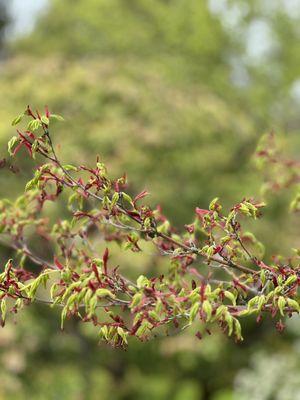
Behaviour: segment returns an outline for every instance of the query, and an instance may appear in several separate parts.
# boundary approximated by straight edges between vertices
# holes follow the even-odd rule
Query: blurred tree
[[[182,0],[171,1],[165,0],[113,0],[109,2],[102,0],[75,1],[69,0],[62,2],[54,0],[49,11],[38,23],[34,34],[18,44],[19,51],[42,56],[52,53],[59,54],[73,58],[109,55],[128,58],[133,56],[145,59],[160,59],[165,62],[178,74],[183,62],[185,69],[192,67],[187,72],[197,74],[197,77],[208,78],[211,82],[218,81],[218,76],[228,73],[228,66],[225,60],[228,44],[228,39],[217,18],[213,17],[209,10],[207,1],[192,0],[187,3]],[[192,74],[191,80],[197,78]]]
[[[6,0],[1,0],[0,3],[0,49],[2,49],[4,41],[5,30],[9,21],[9,19],[7,11],[7,5],[5,1]]]
[[[153,202],[168,206],[166,212],[177,225],[187,223],[195,206],[205,206],[212,197],[218,195],[228,204],[257,192],[260,184],[257,174],[249,168],[249,161],[261,132],[274,127],[285,131],[292,138],[290,148],[295,154],[299,148],[297,102],[292,94],[297,92],[299,47],[297,43],[299,21],[282,9],[272,11],[276,2],[236,0],[217,2],[222,12],[211,13],[213,1],[151,0],[53,0],[32,34],[11,44],[11,57],[1,74],[0,110],[1,158],[6,157],[5,144],[13,129],[7,124],[19,109],[28,103],[39,106],[46,104],[66,117],[66,125],[55,132],[61,139],[60,155],[68,162],[74,160],[88,160],[97,150],[117,175],[127,170],[134,184],[133,190],[143,189],[142,184],[159,196],[153,196]],[[56,317],[39,306],[34,313],[28,313],[17,329],[13,326],[8,339],[3,332],[0,339],[2,363],[2,397],[7,399],[98,398],[133,399],[221,399],[232,400],[232,383],[239,368],[249,365],[250,354],[259,347],[286,348],[289,338],[281,340],[271,332],[266,321],[257,334],[256,325],[249,324],[246,343],[236,348],[219,337],[195,344],[183,335],[141,347],[137,345],[125,354],[102,348],[95,352],[95,343],[88,331],[77,331],[77,326],[68,326],[72,339],[57,333]],[[260,59],[249,58],[247,47],[248,32],[254,22],[261,19],[272,25],[272,39],[276,38],[276,47]],[[267,239],[273,250],[290,236],[281,237],[280,231],[289,232],[291,224],[280,216],[287,199],[284,194],[273,201],[266,228],[260,226],[260,234]],[[0,175],[1,195],[13,196],[29,176],[29,167],[21,156],[16,164],[22,169],[14,178],[15,185],[8,184],[6,166]],[[155,259],[138,261],[132,268],[152,268]],[[13,363],[16,351],[20,358],[19,365],[24,368],[15,369]],[[227,394],[219,394],[224,388],[228,388]],[[230,14],[231,6],[238,10]],[[59,208],[48,212],[59,213]]]
[[[243,94],[243,101],[252,119],[264,129],[268,128],[271,121],[274,128],[284,129],[289,133],[293,133],[299,129],[299,123],[298,112],[300,95],[299,94],[299,69],[300,65],[299,32],[300,9],[298,1],[280,0],[274,2],[255,0],[244,2],[240,0],[225,0],[221,2],[210,0],[215,15],[218,15],[230,38],[234,50],[231,54],[231,60],[233,68],[232,80],[241,87]]]

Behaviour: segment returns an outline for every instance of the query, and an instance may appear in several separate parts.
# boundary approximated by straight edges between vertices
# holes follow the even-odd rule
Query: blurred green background
[[[53,135],[55,141],[60,143],[59,154],[67,162],[93,162],[99,153],[114,175],[128,172],[132,193],[147,188],[151,193],[150,203],[161,205],[172,222],[180,228],[192,220],[195,206],[204,208],[217,195],[227,207],[245,196],[259,196],[262,179],[252,164],[251,158],[259,137],[266,132],[274,130],[284,138],[287,154],[299,159],[300,141],[300,0],[74,0],[1,0],[0,5],[0,130],[1,158],[6,157],[6,141],[15,132],[9,122],[29,104],[38,108],[48,104],[51,110],[65,117],[66,122],[57,126]],[[284,334],[277,333],[269,320],[259,325],[250,320],[245,328],[243,344],[237,344],[218,333],[199,342],[187,331],[183,334],[146,343],[132,342],[127,352],[98,345],[95,332],[71,320],[65,332],[60,332],[58,312],[36,305],[0,330],[0,399],[151,400],[300,400],[300,326],[297,318],[290,321]],[[299,219],[285,215],[290,193],[268,196],[269,207],[264,218],[253,229],[267,247],[267,258],[272,254],[299,245]],[[22,190],[34,167],[21,152],[14,164],[22,171],[15,175],[6,167],[0,170],[0,196],[14,197]],[[129,260],[133,268],[150,271],[155,260],[148,257],[144,264],[141,258]],[[2,247],[0,254],[2,265],[11,253]]]

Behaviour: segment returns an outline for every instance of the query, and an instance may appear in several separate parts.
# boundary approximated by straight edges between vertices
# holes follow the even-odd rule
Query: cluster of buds
[[[126,174],[116,179],[111,179],[103,162],[96,158],[94,167],[83,165],[65,165],[58,157],[49,128],[53,120],[63,120],[59,115],[51,114],[47,108],[43,114],[28,107],[25,112],[14,119],[13,125],[29,120],[25,128],[10,140],[8,146],[9,153],[14,157],[23,146],[37,165],[33,177],[26,185],[24,193],[14,202],[3,200],[0,204],[1,211],[0,230],[3,243],[16,251],[15,260],[9,260],[0,276],[0,295],[2,325],[9,311],[16,312],[35,301],[61,308],[61,329],[67,318],[73,317],[94,325],[99,338],[117,347],[126,347],[131,336],[144,341],[161,334],[172,334],[194,325],[198,339],[218,327],[226,334],[242,341],[241,321],[244,317],[254,314],[260,321],[266,313],[271,315],[278,329],[284,326],[282,318],[299,312],[298,289],[300,282],[300,252],[296,250],[289,257],[275,257],[269,263],[264,260],[264,247],[254,234],[243,229],[246,220],[260,218],[265,204],[250,198],[245,198],[225,213],[217,197],[212,201],[207,209],[196,208],[194,220],[186,225],[182,233],[173,227],[159,207],[153,209],[142,202],[149,193],[145,190],[134,196],[129,195]],[[156,259],[169,260],[169,264],[162,263],[164,270],[149,276],[142,275],[132,278],[132,272],[114,264],[115,242],[127,252],[143,252],[146,242],[150,242]],[[45,204],[58,201],[65,204],[69,218],[51,223],[45,211]],[[45,240],[51,244],[52,258],[39,256],[30,248],[33,236],[36,242]],[[95,238],[101,238],[104,246],[95,246]]]

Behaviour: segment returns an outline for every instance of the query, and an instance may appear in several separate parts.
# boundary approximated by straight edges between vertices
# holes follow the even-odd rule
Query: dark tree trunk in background
[[[5,34],[5,30],[9,22],[9,18],[7,10],[7,2],[4,0],[0,0],[0,55],[2,55],[4,42]]]

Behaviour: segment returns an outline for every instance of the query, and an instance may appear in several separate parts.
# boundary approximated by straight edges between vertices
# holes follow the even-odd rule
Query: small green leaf
[[[67,314],[67,310],[68,311],[66,307],[65,306],[62,310],[61,315],[61,327],[62,331],[64,327],[64,322],[66,318]]]
[[[259,296],[257,296],[253,297],[253,298],[249,300],[248,305],[248,310],[250,310],[257,304],[259,300]]]
[[[128,332],[125,332],[123,328],[119,327],[117,327],[117,332],[118,334],[122,339],[125,344],[127,344],[127,338]]]
[[[97,289],[96,294],[97,296],[101,298],[104,297],[109,297],[113,299],[116,297],[112,292],[107,289],[103,288],[99,288],[101,289]]]
[[[1,313],[2,321],[4,322],[6,317],[7,307],[6,299],[4,297],[1,301]]]
[[[286,304],[286,300],[283,296],[279,296],[278,301],[278,307],[281,315],[284,316],[284,308]]]
[[[156,311],[152,310],[150,310],[148,314],[150,314],[148,315],[156,321],[159,321],[160,320],[159,316]]]
[[[288,298],[287,301],[288,306],[291,307],[297,311],[300,312],[300,306],[298,302],[296,300]]]
[[[214,210],[215,210],[217,202],[218,202],[219,198],[218,197],[214,198],[210,203],[209,206],[209,210],[213,211]]]
[[[233,331],[233,324],[234,322],[233,318],[229,312],[228,311],[225,315],[225,321],[227,322],[228,328],[228,334],[230,337]]]
[[[31,120],[28,124],[27,127],[28,130],[33,131],[37,130],[42,124],[40,120],[36,119]]]
[[[36,187],[37,185],[37,181],[36,183],[35,179],[33,179],[28,182],[27,183],[25,187],[25,192],[26,192]]]
[[[55,283],[51,286],[50,292],[50,296],[53,301],[54,298],[54,294],[56,289],[58,285],[59,284]]]
[[[74,166],[70,164],[66,164],[68,165],[63,165],[63,168],[68,171],[77,171],[77,167]]]
[[[50,114],[50,119],[52,118],[59,121],[64,121],[64,119],[61,115],[55,114]]]
[[[203,310],[206,314],[206,320],[208,323],[211,318],[212,312],[212,307],[209,301],[208,300],[204,300],[202,306]]]
[[[14,136],[9,140],[8,145],[8,152],[12,157],[13,153],[13,149],[14,145],[20,140],[16,137],[18,136]]]
[[[245,310],[241,310],[238,315],[240,317],[244,316],[248,316],[254,313],[255,311],[254,309],[250,310],[251,309],[243,309]]]
[[[49,125],[49,118],[43,115],[41,118],[42,123],[46,124],[44,125]]]
[[[196,303],[191,307],[190,312],[189,318],[190,322],[193,322],[194,320],[195,319],[200,307],[200,304],[198,303]]]
[[[238,340],[243,340],[243,338],[241,332],[241,326],[239,321],[235,318],[234,321],[234,332],[237,339]]]
[[[141,293],[137,293],[133,296],[130,306],[131,308],[136,307],[140,302],[142,298],[142,294]]]
[[[24,117],[24,113],[23,113],[21,114],[20,114],[12,120],[12,124],[11,122],[12,126],[13,126],[17,125],[22,119]]]
[[[142,288],[149,285],[149,280],[143,275],[142,275],[138,277],[137,281],[137,285],[140,290]]]
[[[225,291],[224,293],[225,297],[229,299],[232,303],[234,305],[236,305],[236,297],[233,293],[229,291]]]
[[[129,203],[131,204],[133,203],[132,199],[127,193],[123,192],[122,191],[122,196],[124,199],[125,200]]]
[[[265,270],[261,270],[260,275],[261,284],[264,286],[266,282],[266,274]]]
[[[297,281],[298,277],[297,279],[297,275],[293,275],[289,276],[287,280],[284,282],[284,286],[285,285],[287,286],[292,284]]]
[[[226,311],[227,313],[227,307],[223,305],[221,305],[217,308],[215,316],[215,320],[218,320]]]
[[[258,310],[259,312],[263,309],[262,308],[266,302],[266,299],[264,295],[261,295],[259,298],[258,302],[257,303]]]
[[[104,325],[100,330],[100,335],[104,337],[108,342],[109,339],[108,335],[109,331],[108,333],[108,329],[107,325]]]
[[[115,192],[112,197],[111,204],[111,208],[115,206],[117,203],[119,199],[119,193],[117,192]]]

